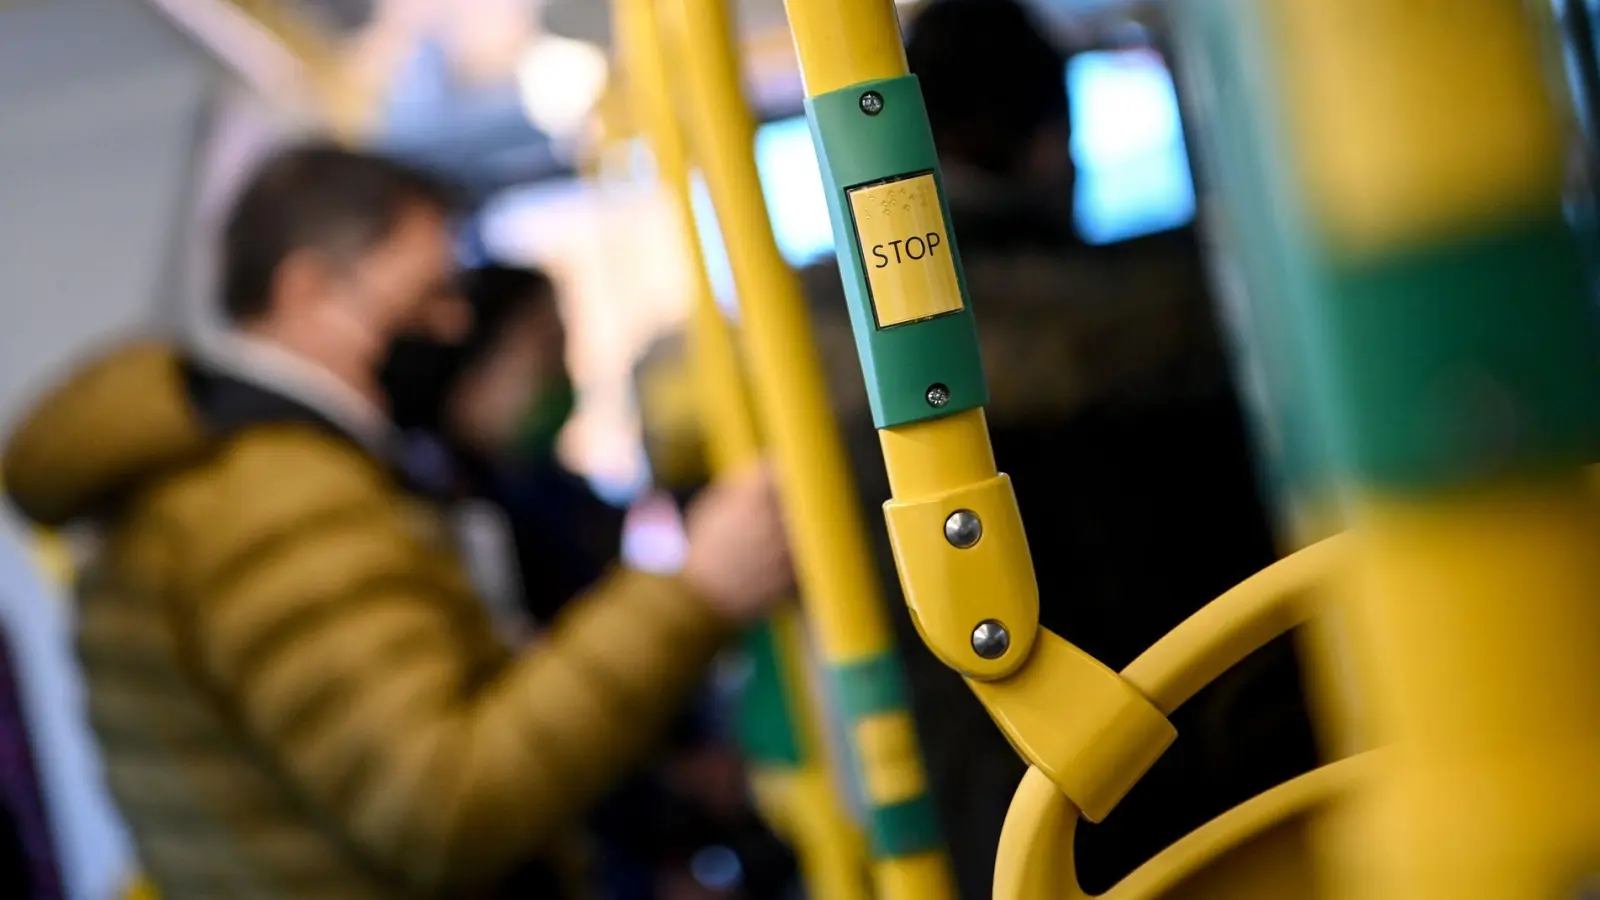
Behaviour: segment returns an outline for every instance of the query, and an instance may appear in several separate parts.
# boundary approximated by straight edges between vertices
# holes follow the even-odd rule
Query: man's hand
[[[757,618],[793,589],[793,571],[772,472],[764,463],[719,479],[688,509],[686,523],[689,547],[682,576],[717,611],[737,623]]]

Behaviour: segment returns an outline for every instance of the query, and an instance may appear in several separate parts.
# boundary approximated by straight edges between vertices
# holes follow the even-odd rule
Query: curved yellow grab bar
[[[1315,814],[1343,795],[1373,766],[1374,751],[1329,764],[1266,792],[1219,816],[1154,857],[1101,897],[1108,900],[1305,900],[1315,895],[1307,830]],[[994,900],[1088,900],[1076,880],[1073,841],[1080,815],[1043,772],[1031,768],[1021,783],[1007,817],[997,858]]]
[[[1343,556],[1350,537],[1340,534],[1303,548],[1253,575],[1199,610],[1145,651],[1122,671],[1121,675],[1167,715],[1250,654],[1309,619],[1316,605],[1308,599],[1312,588],[1325,581]]]
[[[1129,665],[1121,675],[1167,715],[1246,656],[1306,621],[1314,611],[1313,589],[1327,581],[1346,554],[1349,535],[1340,534],[1305,548],[1247,578],[1180,624]],[[1080,812],[1040,768],[1030,768],[1014,799],[1001,839],[994,895],[997,900],[1034,900],[1084,897],[1077,883],[1071,844]],[[1184,880],[1258,834],[1278,841],[1289,839],[1277,834],[1295,815],[1320,804],[1327,788],[1346,769],[1329,767],[1276,788],[1214,820],[1136,871],[1111,893],[1116,897],[1149,897]],[[1252,875],[1272,885],[1294,884],[1302,855],[1277,851],[1254,859]],[[1227,893],[1230,898],[1254,895]]]

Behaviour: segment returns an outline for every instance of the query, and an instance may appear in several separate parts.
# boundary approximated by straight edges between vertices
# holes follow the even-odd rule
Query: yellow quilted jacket
[[[39,525],[95,524],[100,547],[80,578],[79,647],[111,789],[127,818],[154,886],[165,900],[460,898],[491,895],[518,866],[549,856],[574,833],[584,808],[641,757],[718,648],[728,629],[675,580],[618,570],[559,619],[534,650],[516,655],[499,643],[438,517],[400,488],[383,463],[334,430],[310,422],[267,418],[218,431],[197,411],[188,364],[169,347],[147,344],[121,348],[89,364],[41,401],[4,449],[4,481],[18,507]]]

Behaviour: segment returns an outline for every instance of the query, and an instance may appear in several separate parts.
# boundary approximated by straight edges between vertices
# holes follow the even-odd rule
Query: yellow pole
[[[1402,14],[1384,0],[1278,0],[1260,5],[1216,2],[1212,10],[1265,9],[1276,16],[1280,77],[1313,221],[1299,237],[1314,248],[1321,283],[1298,324],[1315,344],[1341,468],[1353,488],[1345,612],[1364,701],[1356,712],[1390,752],[1375,760],[1328,829],[1331,896],[1365,900],[1524,900],[1581,896],[1600,867],[1600,522],[1600,503],[1582,490],[1578,463],[1592,461],[1600,431],[1592,292],[1559,204],[1564,140],[1520,0],[1408,5]],[[858,344],[895,496],[886,510],[907,597],[930,649],[965,677],[1033,768],[1018,799],[1036,799],[1048,783],[1091,821],[1106,814],[1173,736],[1163,713],[1245,649],[1295,620],[1279,591],[1235,593],[1119,677],[1038,626],[1031,562],[1008,479],[996,473],[981,410],[988,399],[919,87],[890,61],[889,0],[788,0]],[[1179,888],[1157,869],[1118,897]],[[1045,862],[1026,890],[1063,886],[1063,872]],[[1299,799],[1322,772],[1274,794]],[[1250,897],[1289,895],[1240,882]],[[1197,52],[1218,52],[1212,29]],[[1308,568],[1305,554],[1277,574]],[[1200,857],[1227,848],[1201,840]]]
[[[692,261],[691,358],[713,472],[725,472],[754,462],[761,456],[760,440],[733,334],[720,310],[708,276],[691,200],[691,171],[670,85],[670,75],[654,0],[615,0],[613,9],[617,51],[624,60],[626,82],[633,109],[648,138],[656,164],[658,182],[670,196],[688,258]],[[829,770],[802,667],[804,644],[794,608],[776,612],[772,625],[785,687],[790,694],[801,758],[797,767],[754,772],[752,782],[764,814],[794,845],[808,889],[819,897],[860,900],[868,897],[863,841],[859,829],[840,805],[839,784]]]
[[[776,462],[808,620],[821,658],[827,665],[869,811],[875,879],[881,897],[932,900],[953,895],[948,863],[940,843],[913,726],[893,648],[892,633],[838,429],[830,409],[820,362],[812,344],[809,318],[798,280],[777,249],[753,156],[755,125],[740,88],[740,69],[725,0],[666,0],[666,24],[686,88],[683,109],[695,155],[706,178],[728,252],[739,297],[742,330],[755,393]]]
[[[1588,897],[1579,889],[1600,887],[1600,637],[1600,505],[1574,472],[1564,478],[1508,482],[1436,498],[1361,497],[1355,525],[1357,567],[1344,587],[1364,687],[1372,689],[1362,716],[1378,743],[1390,745],[1384,764],[1333,820],[1326,849],[1330,883],[1340,900],[1535,900]]]
[[[868,81],[895,78],[906,74],[907,65],[895,8],[892,3],[870,1],[848,3],[788,3],[786,10],[796,46],[801,49],[807,95],[816,96]]]
[[[1164,713],[1132,683],[1037,624],[1039,601],[1029,549],[1009,478],[997,472],[983,410],[989,399],[972,315],[920,86],[908,71],[891,0],[786,0],[807,93],[807,109],[825,180],[840,269],[893,496],[884,511],[908,605],[926,645],[946,664],[961,673],[1021,755],[1086,817],[1097,822],[1106,816],[1176,736]]]
[[[342,58],[342,50],[336,37],[329,35],[314,20],[295,10],[292,5],[274,0],[228,0],[231,4],[258,24],[301,62],[330,128],[339,140],[349,143],[360,142],[372,121],[376,98],[356,84]]]
[[[1235,201],[1266,188],[1281,194],[1277,253],[1297,277],[1267,300],[1295,309],[1290,325],[1315,366],[1316,409],[1351,530],[1351,569],[1336,594],[1359,699],[1350,711],[1372,744],[1386,745],[1380,764],[1331,821],[1324,861],[1333,897],[1366,900],[1538,900],[1581,897],[1600,886],[1600,502],[1584,485],[1600,439],[1600,393],[1589,235],[1575,235],[1563,207],[1573,143],[1569,110],[1555,87],[1546,29],[1550,6],[1503,0],[1397,4],[1383,0],[1275,0],[1254,4],[1202,1],[1180,4],[1196,57],[1213,57],[1211,75],[1255,121],[1216,126],[1251,136],[1257,165],[1231,189]]]

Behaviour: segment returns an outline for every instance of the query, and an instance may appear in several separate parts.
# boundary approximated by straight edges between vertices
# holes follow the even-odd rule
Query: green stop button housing
[[[939,171],[938,160],[919,83],[913,75],[855,85],[807,100],[808,116],[827,192],[837,254],[875,425],[882,430],[982,407],[989,401],[971,303]],[[939,208],[962,299],[961,308],[880,328],[850,195],[855,190],[931,174],[939,186]],[[881,103],[861,101],[869,93],[881,98]]]

